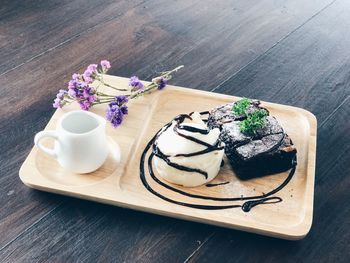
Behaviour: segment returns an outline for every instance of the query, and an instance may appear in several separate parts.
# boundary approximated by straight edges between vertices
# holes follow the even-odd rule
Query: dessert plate
[[[259,205],[246,212],[237,207],[245,201],[220,201],[216,199],[229,199],[233,197],[262,195],[281,185],[288,176],[289,171],[282,173],[243,181],[238,179],[227,161],[211,185],[189,188],[172,185],[177,191],[171,190],[149,176],[147,164],[140,161],[145,148],[157,131],[179,114],[197,111],[205,111],[219,105],[238,100],[240,98],[173,86],[169,86],[165,89],[129,102],[129,114],[122,125],[115,130],[109,125],[106,130],[110,149],[110,154],[105,164],[94,173],[79,175],[64,171],[57,162],[34,147],[31,151],[20,169],[19,175],[24,184],[36,189],[152,213],[260,234],[291,240],[302,239],[309,231],[312,223],[316,144],[316,118],[309,112],[299,108],[265,102],[261,102],[281,124],[292,139],[298,150],[298,164],[294,175],[287,185],[276,194],[283,202]],[[47,130],[54,129],[58,120],[65,112],[78,109],[78,105],[70,105],[56,111],[46,127]],[[201,207],[226,205],[234,208],[216,210],[200,209],[179,205],[179,203],[189,203]],[[126,86],[129,79],[111,76],[106,76],[105,80],[118,86]],[[160,198],[146,188],[140,176],[140,169],[145,170],[145,178],[148,186],[165,198]],[[91,110],[98,115],[105,116],[105,105],[99,105]],[[215,198],[204,199],[192,198],[197,195],[203,195]],[[119,146],[121,150],[121,157],[116,150]],[[177,202],[167,202],[168,198]],[[53,142],[47,141],[48,146]]]

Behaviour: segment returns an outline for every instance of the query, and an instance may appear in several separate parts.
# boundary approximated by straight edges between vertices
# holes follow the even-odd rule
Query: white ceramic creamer
[[[62,167],[74,173],[88,173],[97,170],[105,161],[108,155],[108,148],[105,131],[106,121],[105,119],[93,113],[79,110],[66,113],[58,120],[57,130],[43,131],[36,134],[34,141],[36,146],[45,153],[54,158],[55,158]],[[41,144],[41,140],[48,137],[55,140],[54,149],[49,149]]]

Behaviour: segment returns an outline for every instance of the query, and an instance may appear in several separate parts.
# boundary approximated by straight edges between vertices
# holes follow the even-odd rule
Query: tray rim
[[[278,231],[265,228],[253,227],[237,223],[237,224],[221,222],[211,220],[207,220],[202,217],[186,215],[176,212],[170,212],[160,209],[124,202],[121,200],[108,200],[101,197],[88,195],[80,193],[64,190],[59,187],[48,187],[44,185],[31,182],[30,177],[23,171],[29,161],[28,158],[33,153],[35,146],[33,147],[23,163],[19,171],[19,176],[22,182],[29,187],[43,191],[87,200],[145,212],[191,221],[213,225],[243,231],[290,240],[298,240],[304,238],[311,229],[313,218],[314,185],[315,177],[316,153],[317,129],[317,120],[314,114],[309,111],[298,107],[262,101],[266,106],[282,107],[289,110],[296,111],[303,115],[307,120],[310,126],[310,130],[308,147],[306,176],[305,197],[306,209],[304,218],[297,224],[287,228],[279,228]],[[236,100],[241,98],[240,97],[212,92],[169,85],[166,89],[181,92],[209,96],[215,96],[216,98]],[[84,185],[80,186],[75,186],[74,189],[83,189]],[[127,78],[112,76],[118,79],[127,80]],[[46,129],[52,117],[44,128]],[[57,112],[55,111],[53,115]]]

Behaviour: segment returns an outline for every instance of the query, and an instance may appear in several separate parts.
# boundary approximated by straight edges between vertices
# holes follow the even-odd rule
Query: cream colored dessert
[[[207,126],[202,120],[199,113],[191,114],[192,120],[180,123],[174,120],[169,128],[163,128],[155,143],[161,153],[167,156],[168,163],[156,155],[154,158],[154,164],[159,175],[167,181],[176,184],[188,187],[195,187],[206,183],[215,178],[219,171],[224,152],[223,143],[219,139],[220,132],[218,128],[213,129],[209,131]],[[181,167],[189,168],[196,171],[181,170]],[[205,132],[192,131],[191,127],[201,130]],[[197,140],[197,143],[188,138],[189,136]],[[186,136],[181,136],[174,130],[176,130]],[[199,143],[198,140],[207,144]],[[197,153],[193,155],[190,154]]]

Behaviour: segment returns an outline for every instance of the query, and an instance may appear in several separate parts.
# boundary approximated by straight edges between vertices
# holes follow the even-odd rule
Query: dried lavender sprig
[[[154,89],[159,87],[159,85],[154,81],[147,85],[143,90],[139,90],[129,95],[125,95],[128,96],[129,100],[139,97],[151,92]],[[181,65],[172,70],[168,71],[162,72],[163,74],[158,77],[157,77],[152,80],[155,80],[163,78],[167,80],[169,80],[172,78],[172,74],[176,72],[184,67],[185,66]],[[96,101],[96,103],[94,103],[94,105],[112,102],[113,101],[115,100],[114,97],[109,100],[108,100],[101,102]]]
[[[152,79],[152,83],[144,87],[141,81],[135,76],[131,78],[128,85],[133,87],[132,91],[133,90],[138,90],[130,95],[120,95],[115,97],[115,100],[109,103],[106,113],[106,118],[115,128],[121,125],[125,117],[128,112],[127,102],[132,99],[145,95],[147,93],[151,93],[155,89],[161,90],[166,86],[167,82],[172,76],[171,74],[177,71],[184,66],[180,66],[170,71],[167,71],[160,76],[156,78]],[[101,102],[102,103],[108,103],[108,100]]]
[[[110,63],[106,60],[101,60],[100,65],[94,64],[89,65],[83,74],[73,74],[71,79],[68,84],[68,90],[60,90],[55,99],[53,105],[56,108],[60,108],[74,101],[78,103],[83,110],[88,110],[95,105],[109,103],[108,108],[106,113],[106,117],[112,124],[115,127],[119,126],[128,112],[127,102],[131,99],[137,98],[151,92],[156,89],[161,90],[166,86],[168,81],[172,78],[172,74],[183,68],[183,65],[169,71],[162,72],[161,75],[153,79],[152,82],[145,87],[143,83],[135,76],[131,77],[129,81],[129,89],[121,89],[107,83],[103,80],[103,75],[106,74],[110,67]],[[98,90],[100,85],[101,84],[118,91],[127,91],[132,93],[117,96],[105,93]],[[94,81],[98,82],[98,86],[90,86]]]

